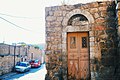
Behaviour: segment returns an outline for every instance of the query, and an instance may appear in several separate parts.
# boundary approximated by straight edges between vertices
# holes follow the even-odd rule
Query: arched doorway
[[[89,71],[90,73],[89,66],[89,53],[88,38],[88,32],[78,31],[74,32],[68,32],[67,35],[67,49],[68,53],[67,51],[68,57],[68,76],[70,76],[77,79],[85,80],[90,78],[90,76]],[[83,27],[87,27],[89,22],[88,22],[87,18],[83,15],[79,14],[75,14],[77,15],[74,15],[70,18],[68,22],[68,26],[76,27],[80,28]]]
[[[90,40],[91,36],[89,34],[91,25],[92,25],[93,22],[94,24],[94,19],[90,13],[86,11],[78,9],[77,9],[75,10],[74,10],[67,14],[63,21],[63,32],[62,37],[64,41],[63,45],[65,46],[66,44],[66,46],[63,51],[65,53],[67,53],[68,70],[68,80],[73,78],[79,80],[89,80],[91,75],[90,74],[90,60],[92,57],[90,55],[91,51],[90,53],[90,42],[91,44]]]

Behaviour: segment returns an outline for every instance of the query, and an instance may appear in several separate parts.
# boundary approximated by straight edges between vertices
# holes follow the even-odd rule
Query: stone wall
[[[118,57],[117,48],[118,41],[117,40],[116,17],[115,9],[116,7],[115,2],[111,1],[105,1],[103,2],[96,2],[84,4],[70,5],[66,5],[50,7],[47,7],[45,11],[46,11],[46,43],[47,47],[46,50],[46,54],[48,58],[48,61],[46,65],[48,72],[46,79],[51,80],[57,80],[57,78],[64,80],[67,80],[67,36],[67,32],[78,32],[87,31],[89,32],[90,58],[90,66],[91,76],[91,80],[112,80],[114,79],[116,74],[117,58]],[[68,22],[71,17],[77,14],[81,14],[85,16],[88,20],[89,21],[89,25],[86,29],[86,27],[80,28],[72,26],[72,27],[68,25]]]
[[[0,44],[0,61],[1,59],[0,64],[0,75],[2,75],[8,73],[12,71],[14,66],[14,62],[15,64],[19,61],[24,61],[25,60],[26,52],[26,48],[21,46],[17,46],[15,47],[12,45],[4,44]],[[15,54],[15,62],[14,61],[14,52]],[[14,51],[15,48],[15,52]]]
[[[116,12],[117,17],[116,21],[118,25],[117,26],[118,40],[118,47],[117,52],[118,50],[118,54],[117,57],[118,55],[117,61],[118,59],[116,69],[116,75],[115,79],[118,80],[120,79],[120,1],[118,0],[116,0],[116,6],[117,4],[116,9],[117,14]]]
[[[8,73],[12,71],[14,66],[14,56],[3,56],[5,57],[1,56],[0,57],[0,75],[2,75]],[[15,65],[19,60],[20,62],[20,58],[19,57],[15,57]]]
[[[0,52],[1,55],[6,55],[10,54],[9,51],[10,46],[8,45],[2,45],[0,46],[0,50],[1,54]],[[10,50],[12,50],[11,48]]]
[[[41,60],[42,53],[41,50],[37,49],[36,49],[32,46],[16,46],[16,47],[12,45],[4,44],[0,44],[0,75],[2,75],[6,73],[8,73],[12,71],[14,66],[14,55],[15,57],[15,64],[19,61],[28,61],[32,59],[31,57],[31,53],[33,53],[34,57],[33,55],[33,59],[37,59]]]
[[[58,77],[62,76],[62,79],[64,76],[64,78],[68,77],[66,75],[67,73],[66,68],[67,70],[67,65],[66,54],[64,53],[62,53],[62,26],[63,28],[62,23],[63,19],[67,13],[68,12],[74,9],[76,7],[72,6],[53,6],[55,7],[50,7],[46,8],[46,42],[47,44],[46,53],[48,60],[47,64],[46,65],[48,72],[48,74],[46,75],[50,76],[46,78],[49,80],[56,80],[56,77]],[[64,70],[63,70],[63,66],[64,66]],[[65,72],[60,72],[62,71],[64,71]]]
[[[25,57],[26,53],[28,53],[28,49],[27,48],[29,47],[19,46],[15,46],[15,47],[12,45],[4,44],[0,44],[0,55],[6,56],[7,55],[14,55],[14,47],[15,49],[15,55],[24,55]]]
[[[42,51],[39,49],[35,49],[35,48],[31,46],[29,49],[29,54],[28,55],[29,59],[37,59],[41,61],[42,59]]]

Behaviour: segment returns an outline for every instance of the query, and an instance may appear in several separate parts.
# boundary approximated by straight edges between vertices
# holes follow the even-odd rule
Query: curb
[[[3,80],[7,78],[8,77],[15,75],[17,73],[7,73],[9,74],[5,74],[1,76],[0,75],[0,80]]]

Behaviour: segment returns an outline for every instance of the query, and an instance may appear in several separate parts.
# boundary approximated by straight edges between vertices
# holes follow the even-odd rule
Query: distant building
[[[12,71],[15,64],[20,61],[28,61],[32,59],[37,59],[41,60],[42,54],[41,50],[40,49],[36,49],[32,46],[24,45],[25,46],[21,45],[10,45],[2,43],[0,43],[0,75],[7,73]]]
[[[32,59],[36,59],[41,60],[42,56],[42,51],[40,49],[33,47],[35,46],[30,46],[29,49],[29,58]]]

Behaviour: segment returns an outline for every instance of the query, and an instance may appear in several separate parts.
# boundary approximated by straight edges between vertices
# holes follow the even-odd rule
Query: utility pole
[[[15,58],[16,53],[15,55],[16,51],[16,43],[14,46],[14,72],[15,70],[15,61],[16,63]]]
[[[31,59],[33,59],[33,53],[31,53]]]

